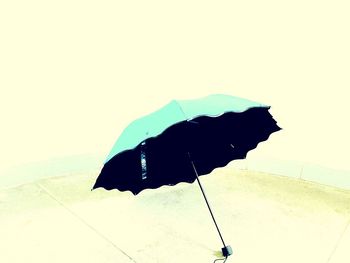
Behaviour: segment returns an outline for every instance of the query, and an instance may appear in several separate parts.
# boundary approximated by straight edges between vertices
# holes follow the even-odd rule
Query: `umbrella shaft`
[[[195,166],[192,160],[191,159],[191,163],[196,175],[196,178],[202,193],[205,200],[210,213],[217,230],[221,240],[224,246],[225,248],[226,246],[226,245],[220,231],[216,221],[215,219],[209,203],[203,188],[199,179],[199,177]]]

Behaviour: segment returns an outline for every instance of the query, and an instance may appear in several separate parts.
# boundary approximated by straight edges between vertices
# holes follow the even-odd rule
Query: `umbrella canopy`
[[[157,188],[164,185],[174,185],[181,182],[192,183],[197,179],[190,161],[193,161],[199,175],[209,174],[213,169],[227,165],[232,160],[245,158],[247,153],[254,148],[261,142],[267,140],[270,135],[280,129],[269,112],[269,106],[241,98],[225,95],[212,95],[201,99],[193,100],[173,100],[162,108],[144,117],[137,119],[126,128],[116,142],[108,156],[93,188],[103,187],[108,190],[115,189],[122,191],[130,191],[135,195],[147,188]]]

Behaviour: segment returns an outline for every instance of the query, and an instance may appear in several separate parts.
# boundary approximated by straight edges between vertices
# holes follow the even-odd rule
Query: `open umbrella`
[[[225,243],[215,219],[198,176],[210,173],[213,169],[227,165],[231,161],[237,159],[244,159],[249,151],[253,149],[261,142],[267,140],[270,135],[280,129],[269,112],[269,106],[245,99],[227,95],[211,95],[197,100],[173,100],[162,108],[129,124],[119,137],[109,154],[97,179],[93,189],[102,187],[108,190],[115,189],[122,191],[130,191],[135,195],[145,189],[153,189],[166,185],[175,185],[181,182],[191,183],[197,180],[223,245],[222,252],[226,259],[232,252],[231,247]]]

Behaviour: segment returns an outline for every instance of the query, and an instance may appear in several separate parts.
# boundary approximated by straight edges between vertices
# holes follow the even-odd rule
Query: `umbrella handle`
[[[189,152],[188,151],[188,155],[194,171],[196,176],[196,179],[199,185],[200,189],[202,193],[208,208],[214,223],[216,227],[217,231],[224,246],[222,249],[222,252],[223,256],[227,258],[228,256],[232,255],[232,248],[228,245],[226,245],[218,226],[207,198],[202,185],[199,179],[198,173],[195,166],[193,161]]]

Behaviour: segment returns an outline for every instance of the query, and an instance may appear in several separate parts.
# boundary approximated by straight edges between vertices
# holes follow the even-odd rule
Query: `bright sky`
[[[349,107],[350,69],[349,1],[190,1],[44,1],[28,1],[1,1],[0,6],[0,93],[0,162],[2,167],[60,156],[84,153],[97,153],[107,154],[124,127],[135,118],[157,109],[173,98],[195,98],[214,93],[226,93],[272,105],[271,112],[284,130],[271,136],[270,140],[249,154],[249,158],[260,157],[307,161],[335,168],[350,169],[349,155],[350,141]]]

